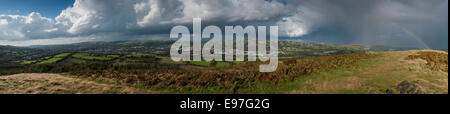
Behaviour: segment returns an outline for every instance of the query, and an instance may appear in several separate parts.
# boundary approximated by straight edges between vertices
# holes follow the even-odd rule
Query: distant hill
[[[371,48],[368,50],[377,52],[386,51],[395,51],[410,50],[416,50],[419,48],[413,48],[397,47],[390,46],[378,45],[374,45],[376,46],[372,46],[368,47]]]
[[[22,47],[8,46],[1,46],[0,44],[0,61],[5,61],[17,59],[22,58],[28,56],[38,55],[44,50],[39,49],[35,49]]]

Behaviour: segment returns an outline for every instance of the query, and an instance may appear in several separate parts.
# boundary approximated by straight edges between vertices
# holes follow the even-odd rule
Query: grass
[[[205,67],[209,67],[211,63],[206,61],[189,61],[188,63],[192,65],[200,66]]]
[[[321,85],[328,83],[328,81],[338,82],[340,84],[335,84],[334,86],[349,84],[349,81],[345,81],[350,77],[351,77],[350,72],[357,72],[356,70],[351,68],[340,67],[336,69],[326,72],[314,73],[310,75],[297,78],[292,81],[288,81],[286,78],[285,81],[280,82],[275,85],[269,82],[253,82],[249,88],[239,88],[236,93],[244,93],[269,94],[292,93],[296,93],[298,90],[305,91],[304,93],[328,93],[323,91],[316,87],[326,87],[330,89],[337,89],[334,91],[327,91],[330,93],[340,94],[351,93],[355,93],[360,94],[365,92],[363,90],[359,90],[339,89],[339,87],[335,88]],[[357,63],[357,66],[368,63],[369,60],[364,60]],[[318,84],[313,86],[311,83]]]
[[[426,61],[420,60],[408,60],[408,56],[421,52],[419,51],[404,51],[400,52],[383,52],[380,56],[370,59],[363,60],[358,62],[353,67],[340,67],[334,70],[319,73],[315,73],[297,78],[292,81],[288,81],[288,79],[275,84],[270,82],[252,82],[249,87],[245,87],[241,88],[240,86],[232,87],[217,87],[213,86],[203,87],[194,87],[188,90],[183,90],[179,88],[170,91],[176,93],[206,93],[210,94],[221,93],[238,93],[245,94],[250,93],[255,94],[278,94],[282,93],[305,94],[385,94],[387,89],[393,89],[394,92],[398,84],[403,81],[420,81],[419,85],[423,93],[432,94],[437,94],[448,93],[448,73],[436,71],[429,68]],[[440,60],[433,60],[436,61],[445,61],[445,59]]]
[[[19,62],[24,65],[37,64],[47,64],[54,63],[58,62],[63,59],[70,55],[72,53],[62,53],[57,55],[56,55],[52,57],[50,56],[41,58],[34,60],[26,60]]]
[[[155,92],[156,88],[149,86],[145,86],[145,85],[141,83],[133,84],[135,85],[123,84],[118,84],[117,82],[118,80],[113,79],[109,78],[93,77],[85,77],[68,74],[64,73],[65,74],[61,74],[61,76],[67,77],[69,78],[78,79],[86,81],[90,81],[102,84],[113,85],[115,86],[130,87],[136,91],[136,93],[156,93],[166,93],[162,90],[160,91],[156,91]],[[113,94],[121,94],[123,93],[117,92],[113,92]]]
[[[2,83],[0,86],[0,94],[125,94],[148,93],[153,93],[152,91],[144,90],[139,89],[121,85],[116,85],[113,83],[99,83],[95,81],[91,81],[69,76],[64,76],[56,74],[17,74],[9,76],[0,77],[0,83]]]
[[[58,62],[62,60],[71,54],[72,53],[62,53],[57,55],[56,55],[52,58],[47,58],[47,60],[42,61],[36,64],[49,64]]]
[[[209,67],[211,66],[211,62],[203,61],[189,61],[188,63],[192,65],[204,67]],[[226,67],[231,65],[227,62],[217,62],[215,67]]]
[[[162,63],[169,64],[177,64],[181,65],[182,64],[186,64],[186,62],[177,62],[173,61],[170,57],[162,57],[160,62]]]
[[[37,60],[23,60],[25,61],[21,61],[20,63],[25,65],[32,64],[37,62]]]
[[[89,60],[93,60],[106,61],[114,59],[119,57],[121,56],[115,55],[99,56],[94,56],[89,54],[83,53],[78,53],[73,55],[72,56],[72,57],[80,59]]]
[[[228,62],[217,62],[216,67],[226,67],[230,65]]]
[[[258,69],[258,64],[238,65],[234,67],[216,68],[202,68],[196,67],[188,68],[184,67],[180,69],[167,69],[167,71],[161,72],[157,69],[133,71],[129,75],[127,70],[117,71],[118,72],[126,72],[115,75],[117,73],[108,71],[102,72],[91,71],[84,74],[75,74],[80,75],[102,77],[123,80],[123,82],[131,85],[139,83],[142,83],[148,86],[157,86],[153,88],[161,87],[163,89],[185,92],[204,93],[204,92],[211,93],[221,92],[242,93],[236,90],[251,88],[250,84],[257,82],[266,82],[274,84],[292,79],[286,75],[293,77],[307,76],[312,72],[317,72],[321,69],[335,69],[334,65],[327,65],[333,63],[339,65],[354,65],[352,61],[358,61],[365,58],[372,57],[372,54],[345,54],[347,55],[321,57],[315,58],[303,59],[291,65],[282,63],[276,73],[260,73]],[[210,62],[200,61],[191,61],[190,64],[197,64],[206,66],[211,65]],[[230,62],[218,63],[220,65],[224,66],[229,65]]]
[[[132,54],[126,55],[126,57],[131,58],[150,58],[148,57],[156,58],[160,58],[160,59],[164,58],[164,57],[151,54],[139,53],[137,54]]]
[[[380,57],[369,60],[361,61],[357,66],[352,69],[340,69],[329,72],[324,72],[316,74],[313,74],[307,77],[300,78],[300,80],[295,81],[292,88],[286,88],[290,86],[281,85],[277,87],[285,88],[283,92],[286,93],[323,93],[327,94],[331,93],[342,94],[358,94],[367,93],[384,94],[387,89],[395,89],[399,83],[406,80],[409,81],[420,81],[421,91],[431,94],[442,93],[448,93],[448,74],[445,73],[428,70],[417,61],[407,60],[408,56],[417,52],[413,51],[411,52],[386,52]],[[269,92],[277,90],[271,89]]]
[[[177,86],[157,85],[158,84],[149,85],[143,81],[138,81],[135,83],[125,83],[132,87],[155,91],[162,93],[206,93],[210,94],[221,93],[251,93],[278,94],[283,93],[306,94],[362,94],[373,93],[384,94],[386,89],[395,88],[401,81],[413,81],[420,80],[420,86],[424,93],[448,93],[448,73],[444,72],[436,72],[427,67],[427,61],[418,59],[410,60],[407,58],[412,55],[417,55],[421,51],[404,51],[400,52],[384,52],[374,58],[366,59],[359,61],[351,67],[339,67],[333,70],[322,72],[314,72],[311,74],[299,76],[293,80],[287,79],[296,75],[289,74],[280,75],[281,79],[274,84],[271,80],[237,84],[235,79],[225,85],[215,84],[207,84],[202,86],[194,85]],[[212,63],[204,61],[192,61],[188,62],[184,62],[192,65],[209,67]],[[217,62],[217,67],[225,67],[231,64],[241,62]],[[300,64],[307,66],[320,62],[314,59],[311,64],[306,63],[303,61],[295,59]],[[110,81],[95,77],[92,80],[105,83]],[[205,79],[210,82],[216,81],[219,82],[224,80],[220,78],[211,80]],[[236,78],[248,76],[249,75],[236,75]],[[445,59],[432,60],[435,61],[444,61]],[[287,60],[281,64],[288,64]],[[143,75],[142,79],[149,75]],[[331,62],[325,61],[326,65]],[[179,80],[186,80],[180,77]],[[201,79],[193,79],[193,81]],[[299,68],[297,66],[292,68]],[[167,60],[171,59],[166,57]]]
[[[106,58],[119,58],[121,56],[119,55],[107,55]]]
[[[237,64],[245,64],[247,62],[243,61],[235,61],[232,63]]]
[[[55,63],[65,58],[52,58],[38,63],[36,64],[46,64]]]
[[[433,70],[437,71],[440,70],[448,73],[448,54],[447,54],[440,52],[419,52],[418,55],[412,55],[408,56],[408,59],[412,60],[417,59],[422,59],[426,61],[427,61],[427,65]]]
[[[62,53],[57,55],[53,56],[56,58],[64,58],[70,55],[72,53]]]

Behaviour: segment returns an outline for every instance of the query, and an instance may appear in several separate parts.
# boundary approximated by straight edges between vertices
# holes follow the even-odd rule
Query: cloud
[[[430,45],[434,48],[448,49],[448,0],[365,0],[305,0],[303,1],[297,1],[301,4],[300,8],[310,9],[302,11],[306,13],[311,12],[319,18],[313,19],[307,19],[313,16],[307,14],[297,18],[305,20],[303,22],[309,24],[305,27],[308,33],[300,37],[305,40],[319,41],[340,44],[348,44],[355,43],[369,45],[388,45],[402,47],[410,47],[425,48],[425,45]],[[426,42],[419,41],[413,37],[417,37]]]
[[[168,34],[171,27],[178,25],[190,25],[193,18],[198,17],[203,18],[205,23],[229,25],[233,25],[264,21],[270,21],[277,20],[291,12],[288,9],[289,6],[280,2],[261,0],[191,0],[111,0],[107,1],[101,0],[76,0],[73,6],[63,10],[61,14],[54,19],[43,17],[38,13],[34,12],[27,16],[13,15],[1,15],[1,33],[0,40],[9,40],[16,41],[21,40],[44,39],[49,39],[63,37],[79,37],[97,34],[103,34],[110,33],[128,35],[132,36],[137,35],[162,34]]]
[[[56,19],[57,22],[67,27],[67,32],[73,34],[89,34],[103,32],[111,32],[124,31],[128,32],[143,31],[150,34],[164,30],[170,30],[170,27],[181,24],[191,24],[194,17],[200,17],[207,23],[217,23],[221,22],[222,24],[231,23],[239,23],[245,21],[251,22],[256,21],[268,21],[275,18],[278,18],[287,13],[285,5],[279,2],[271,2],[263,0],[247,0],[243,1],[231,0],[150,0],[133,0],[129,1],[119,0],[108,1],[100,0],[77,0],[73,7],[65,9]]]
[[[300,37],[308,34],[315,31],[318,27],[325,23],[325,16],[318,11],[322,10],[318,7],[315,7],[306,2],[302,2],[296,1],[294,2],[289,2],[287,3],[297,4],[301,4],[301,5],[295,8],[293,13],[292,11],[288,16],[287,16],[278,21],[275,25],[278,25],[280,28],[280,33],[281,37]]]
[[[4,19],[1,19],[0,22],[0,24],[4,25],[9,24],[8,20]]]
[[[68,33],[75,35],[88,35],[96,33],[105,32],[114,32],[123,31],[128,29],[136,24],[136,18],[137,16],[134,10],[134,6],[133,5],[139,2],[136,0],[110,0],[106,1],[102,0],[76,0],[73,6],[66,9],[58,16],[56,18],[57,23],[63,25],[63,29]]]
[[[209,25],[243,25],[268,26],[277,25],[280,29],[280,37],[337,43],[358,43],[370,45],[395,45],[415,47],[423,47],[420,43],[413,39],[403,28],[415,33],[426,41],[430,45],[435,44],[434,48],[448,47],[448,43],[442,40],[448,41],[448,0],[359,0],[107,0],[76,0],[73,6],[65,9],[54,19],[43,17],[38,13],[32,13],[26,16],[14,15],[0,15],[0,43],[7,44],[8,42],[35,41],[40,40],[49,42],[53,39],[77,39],[77,41],[106,40],[106,41],[117,40],[144,39],[156,37],[161,38],[169,33],[172,26],[183,25],[191,26],[193,18],[198,17],[202,18],[204,26]],[[398,23],[401,27],[397,26],[391,22]]]
[[[59,34],[63,34],[63,32],[58,30],[58,26],[55,22],[54,20],[47,18],[43,17],[38,13],[32,13],[26,16],[14,15],[0,15],[0,39],[3,40],[13,40],[11,41],[19,40],[23,40],[38,39],[48,37],[53,37],[58,35]]]

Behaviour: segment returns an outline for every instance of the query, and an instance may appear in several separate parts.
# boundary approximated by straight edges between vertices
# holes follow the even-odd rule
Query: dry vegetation
[[[384,94],[388,93],[399,94],[403,93],[408,94],[448,94],[448,73],[440,71],[433,70],[428,66],[430,63],[422,59],[410,59],[410,57],[419,55],[425,53],[442,53],[442,56],[448,56],[448,54],[440,51],[420,50],[412,50],[410,51],[382,52],[378,53],[378,56],[369,60],[358,64],[356,69],[341,69],[328,72],[322,72],[317,74],[313,74],[291,84],[282,85],[288,87],[283,87],[281,92],[286,91],[289,93],[303,94],[307,93],[309,94],[313,93],[326,94],[334,93],[357,94],[365,94],[369,93],[374,94]],[[444,57],[440,57],[437,61],[448,61],[448,59]]]
[[[223,67],[202,67],[185,64],[163,63],[113,63],[92,61],[88,62],[67,62],[56,64],[33,65],[27,69],[31,72],[42,72],[65,73],[75,76],[70,78],[52,74],[24,74],[0,77],[0,93],[115,93],[160,93],[309,93],[321,93],[325,94],[334,93],[376,93],[385,94],[389,89],[389,93],[401,93],[401,90],[414,90],[413,94],[420,93],[448,93],[448,54],[444,52],[428,51],[401,51],[397,52],[361,53],[334,55],[299,59],[291,58],[280,61],[277,71],[270,73],[259,73],[259,65],[266,63],[254,62],[247,62],[243,64],[233,64]],[[442,72],[438,69],[446,71]]]
[[[407,58],[411,60],[416,59],[422,59],[426,61],[427,61],[427,65],[433,70],[437,71],[441,70],[447,72],[448,74],[448,53],[440,52],[429,51],[426,51],[422,52],[418,52],[418,55],[411,55]]]
[[[87,81],[79,79],[75,79],[61,76],[56,74],[16,74],[18,75],[4,76],[0,77],[0,94],[6,94],[4,93],[11,94],[99,94],[120,93],[124,94],[129,93],[129,94],[133,93],[152,93],[149,91],[143,91],[138,89],[122,86],[113,85],[97,83],[98,82]]]
[[[162,68],[150,68],[128,64],[124,66],[107,68],[96,70],[89,69],[75,70],[69,70],[71,74],[90,78],[107,79],[113,79],[117,83],[149,87],[153,87],[159,89],[174,89],[184,91],[195,92],[194,89],[205,88],[211,88],[225,90],[230,90],[226,92],[235,93],[237,89],[251,87],[255,83],[261,82],[276,85],[280,83],[288,82],[292,81],[296,78],[309,75],[320,72],[333,70],[339,68],[346,68],[353,67],[358,61],[376,56],[376,54],[362,53],[358,53],[354,54],[347,54],[331,56],[325,56],[302,59],[292,59],[286,60],[279,64],[277,71],[270,73],[263,73],[259,72],[259,62],[250,62],[227,67],[215,68],[202,68],[190,66],[185,66],[173,68],[166,67]]]

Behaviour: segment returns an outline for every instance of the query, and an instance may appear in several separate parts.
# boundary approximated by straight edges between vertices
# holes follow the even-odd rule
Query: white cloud
[[[133,5],[143,0],[107,0],[109,1],[101,0],[76,0],[73,6],[62,11],[62,13],[58,16],[56,18],[57,23],[61,24],[68,33],[75,35],[86,35],[95,33],[100,32],[106,32],[123,31],[129,28],[128,25],[133,26],[136,24],[136,14],[134,11],[134,7]]]
[[[21,46],[41,45],[55,45],[60,44],[77,43],[81,42],[92,41],[87,38],[69,37],[71,38],[61,38],[43,39],[36,39],[21,41],[16,41],[0,40],[0,44],[3,45]]]
[[[58,28],[58,25],[52,19],[43,17],[38,13],[33,12],[26,16],[14,15],[0,15],[0,21],[1,19],[0,26],[0,40],[27,40],[31,39],[50,38],[54,37],[57,34],[61,34],[61,31],[55,30],[54,29],[54,28]],[[47,31],[49,30],[54,30],[52,31]]]
[[[63,10],[61,14],[54,19],[43,17],[38,13],[32,13],[27,16],[13,15],[0,15],[0,40],[21,40],[44,39],[49,39],[61,37],[89,36],[90,35],[107,33],[124,34],[167,34],[172,26],[183,24],[191,24],[194,17],[201,17],[205,23],[234,24],[262,21],[275,21],[280,19],[291,12],[286,5],[279,2],[271,2],[264,0],[107,0],[76,0],[73,6]]]
[[[48,29],[45,29],[44,32],[48,32],[49,33],[54,32],[60,30],[57,28],[52,28]]]
[[[302,36],[308,33],[307,28],[303,21],[301,20],[296,20],[295,17],[288,17],[284,18],[276,24],[280,26],[281,26],[280,35],[286,37],[297,37]]]
[[[173,21],[183,17],[184,6],[181,1],[175,0],[147,0],[149,1],[145,1],[135,4],[134,7],[135,11],[137,14],[136,20],[138,21],[135,23],[141,27],[152,26],[154,26],[172,24],[175,22]]]
[[[321,24],[325,21],[323,16],[315,9],[314,8],[316,7],[310,7],[307,6],[303,7],[298,7],[293,14],[282,19],[275,24],[278,25],[280,29],[280,36],[283,37],[299,37],[308,34],[316,29],[315,27]]]
[[[0,25],[5,25],[10,23],[5,19],[0,19]]]
[[[131,1],[117,0],[109,1],[105,2],[104,0],[77,0],[74,5],[74,6],[63,11],[56,19],[58,23],[61,23],[68,28],[67,32],[74,34],[80,34],[94,32],[117,31],[146,29],[150,28],[149,33],[150,33],[155,29],[160,29],[159,27],[173,26],[179,24],[191,24],[193,18],[198,17],[203,18],[204,21],[228,23],[232,23],[244,21],[268,21],[279,17],[285,15],[289,12],[284,4],[277,2],[268,2],[264,0],[247,0],[243,1],[239,0],[166,0],[135,0]]]

